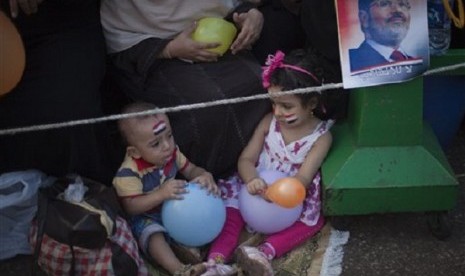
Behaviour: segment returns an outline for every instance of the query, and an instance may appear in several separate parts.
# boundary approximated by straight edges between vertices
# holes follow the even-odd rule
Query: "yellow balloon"
[[[25,67],[25,52],[21,37],[13,24],[7,16],[2,12],[0,12],[0,96],[1,96],[9,92],[17,85],[21,78]]]
[[[296,178],[292,177],[286,177],[278,180],[268,187],[266,191],[266,197],[273,202],[283,207],[288,208],[294,208],[305,200],[306,190],[304,186],[301,181]]]
[[[231,44],[237,33],[236,27],[231,23],[221,18],[210,17],[206,17],[199,20],[197,26],[192,35],[192,39],[198,42],[209,43],[213,43],[217,42],[222,44],[215,48],[209,49],[209,51],[223,55],[229,48]]]

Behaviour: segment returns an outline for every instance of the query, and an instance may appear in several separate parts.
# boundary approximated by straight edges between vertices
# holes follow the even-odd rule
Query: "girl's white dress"
[[[285,145],[279,126],[274,116],[269,126],[269,131],[265,139],[263,148],[256,166],[258,171],[265,170],[277,170],[285,173],[291,176],[296,175],[307,154],[310,150],[317,139],[322,135],[327,132],[334,123],[334,120],[323,121],[319,123],[312,133],[298,140]],[[311,227],[316,224],[319,218],[321,209],[320,190],[320,186],[321,176],[318,170],[313,179],[311,185],[308,186],[300,221]],[[239,208],[238,195],[244,183],[238,174],[237,174],[226,180],[219,180],[218,182],[227,207]]]

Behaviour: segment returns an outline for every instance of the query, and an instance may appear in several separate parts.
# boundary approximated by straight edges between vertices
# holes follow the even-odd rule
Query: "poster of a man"
[[[345,88],[368,86],[402,81],[410,79],[424,72],[429,65],[427,18],[426,1],[418,0],[337,0],[337,8],[342,69]]]

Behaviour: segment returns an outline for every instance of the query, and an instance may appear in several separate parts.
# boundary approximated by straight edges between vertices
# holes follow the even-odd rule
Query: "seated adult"
[[[12,0],[0,2],[0,7],[5,14],[14,15],[12,21],[16,26],[24,42],[26,57],[26,66],[21,80],[15,88],[0,99],[0,129],[54,123],[72,120],[102,116],[99,87],[105,71],[105,46],[99,18],[99,0],[32,0],[26,1]],[[112,144],[105,124],[74,126],[73,127],[0,136],[0,172],[4,172],[31,169],[38,169],[50,175],[61,176],[70,173],[76,173],[111,185],[111,180],[121,160],[111,156],[111,152],[117,153],[120,149],[112,151],[108,147]]]
[[[122,90],[133,100],[151,102],[160,107],[167,107],[249,96],[264,92],[260,80],[261,67],[250,52],[246,50],[258,39],[263,23],[263,16],[251,3],[231,0],[223,1],[195,1],[173,0],[169,1],[103,0],[101,8],[101,18],[113,70],[112,74]],[[168,113],[172,123],[174,136],[180,148],[191,161],[211,172],[216,177],[225,176],[234,171],[239,154],[252,134],[254,127],[270,107],[269,101],[256,100],[244,103],[226,105]],[[221,56],[207,50],[219,46],[214,43],[202,43],[191,40],[191,35],[195,28],[194,22],[206,16],[224,17],[234,23],[239,31],[228,52]]]

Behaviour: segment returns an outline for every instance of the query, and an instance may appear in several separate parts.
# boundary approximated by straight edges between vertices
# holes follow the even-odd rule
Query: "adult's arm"
[[[113,61],[121,68],[125,68],[126,72],[145,77],[151,68],[158,65],[164,59],[178,58],[186,61],[197,62],[210,62],[217,61],[219,54],[208,51],[208,49],[218,47],[219,43],[206,43],[194,41],[191,37],[192,33],[196,28],[194,23],[179,34],[173,39],[150,38],[144,40],[124,51],[112,55]]]
[[[129,73],[142,76],[146,76],[152,66],[157,66],[162,60],[160,56],[166,46],[172,39],[150,38],[144,40],[133,46],[128,49],[111,55],[113,62],[117,64],[121,68],[125,68],[125,71]]]

